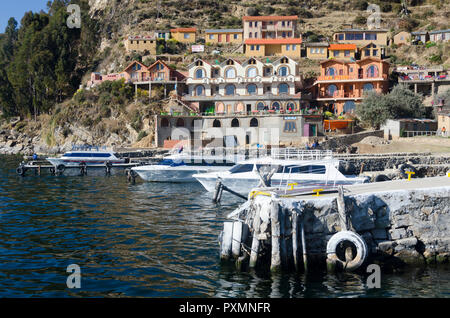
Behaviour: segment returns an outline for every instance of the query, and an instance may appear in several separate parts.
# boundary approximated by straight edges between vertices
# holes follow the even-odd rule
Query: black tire
[[[56,169],[58,170],[56,171],[63,172],[64,172],[66,167],[65,166],[64,164],[59,164],[61,165],[58,165]]]
[[[385,175],[381,174],[379,175],[377,175],[374,180],[374,182],[379,182],[390,181],[391,179]]]
[[[24,175],[24,169],[21,167],[20,167],[16,169],[16,173],[21,176]]]
[[[408,164],[401,164],[399,168],[399,172],[402,178],[408,178],[408,174],[405,172],[414,172],[411,177],[413,178],[417,177],[417,171],[412,165]]]

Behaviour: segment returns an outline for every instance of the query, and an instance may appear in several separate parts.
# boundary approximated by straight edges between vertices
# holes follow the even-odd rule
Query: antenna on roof
[[[161,0],[158,0],[157,5],[157,14],[156,18],[158,21],[160,14]]]

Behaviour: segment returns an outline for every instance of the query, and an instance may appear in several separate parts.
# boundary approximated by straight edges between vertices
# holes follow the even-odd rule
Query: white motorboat
[[[63,166],[65,167],[70,166],[78,166],[83,165],[90,166],[94,165],[111,164],[115,164],[124,163],[126,159],[120,159],[111,151],[97,147],[81,146],[76,146],[70,151],[65,153],[61,156],[57,158],[52,158],[50,157],[45,159],[48,161],[56,168]]]
[[[226,171],[212,172],[193,175],[204,187],[208,192],[214,192],[219,178],[222,184],[233,191],[244,195],[248,195],[250,191],[260,185],[261,177],[261,171],[274,171],[271,180],[270,187],[292,187],[306,189],[327,189],[334,188],[339,185],[344,185],[370,182],[368,177],[360,177],[352,175],[345,175],[339,170],[340,161],[327,155],[321,157],[317,156],[311,157],[305,156],[305,151],[302,151],[302,155],[294,156],[292,154],[283,157],[278,154],[270,157],[248,159],[241,162]]]
[[[192,177],[195,174],[207,173],[215,171],[225,171],[236,164],[237,160],[241,160],[246,157],[240,156],[218,156],[212,155],[208,156],[200,155],[194,155],[187,153],[180,153],[180,154],[165,156],[162,161],[156,164],[133,167],[131,170],[137,173],[144,181],[159,182],[196,182],[196,179]]]

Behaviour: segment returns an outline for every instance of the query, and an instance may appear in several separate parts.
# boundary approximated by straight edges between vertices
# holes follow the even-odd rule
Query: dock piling
[[[272,234],[271,259],[271,271],[276,271],[280,270],[281,266],[280,242],[281,232],[279,216],[279,207],[278,203],[275,199],[275,196],[272,196],[272,200],[270,202],[270,208],[271,230]]]

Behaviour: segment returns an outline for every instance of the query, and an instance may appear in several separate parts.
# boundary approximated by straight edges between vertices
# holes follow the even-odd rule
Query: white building
[[[211,64],[199,58],[188,66],[189,75],[186,81],[188,88],[188,94],[184,96],[184,100],[197,105],[201,113],[213,114],[219,114],[269,113],[298,112],[301,108],[301,90],[303,86],[303,80],[297,62],[285,56],[271,61],[267,60],[264,62],[258,59],[250,58],[242,63],[233,59],[228,59],[219,64]]]

